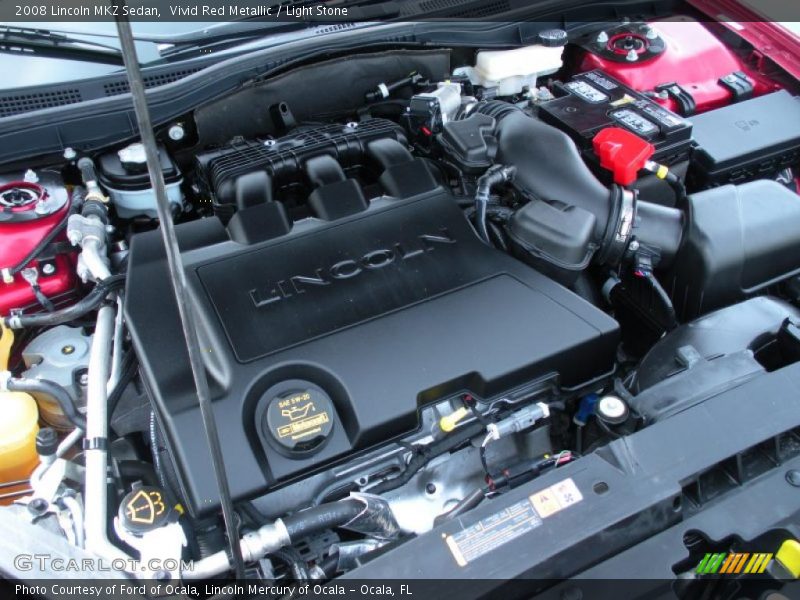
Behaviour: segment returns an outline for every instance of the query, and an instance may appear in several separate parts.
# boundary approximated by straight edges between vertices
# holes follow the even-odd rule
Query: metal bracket
[[[666,93],[668,97],[674,100],[678,106],[678,111],[681,116],[687,117],[693,115],[696,111],[696,103],[693,97],[688,91],[678,84],[674,82],[657,85],[655,91],[661,93]]]
[[[737,102],[751,98],[754,90],[753,85],[745,73],[740,71],[736,71],[719,79],[718,83],[727,89],[732,93],[735,102]]]

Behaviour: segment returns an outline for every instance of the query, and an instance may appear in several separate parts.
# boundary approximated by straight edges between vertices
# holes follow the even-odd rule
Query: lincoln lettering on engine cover
[[[340,280],[350,279],[366,272],[383,268],[397,261],[402,261],[418,258],[433,250],[440,244],[455,244],[456,240],[452,238],[446,228],[442,228],[440,234],[423,234],[417,237],[415,247],[397,243],[390,247],[373,250],[366,253],[358,259],[345,259],[329,266],[316,269],[313,275],[295,275],[278,281],[275,285],[251,290],[250,296],[254,305],[258,308],[270,305],[281,300],[287,299],[306,292],[307,288],[323,287]]]

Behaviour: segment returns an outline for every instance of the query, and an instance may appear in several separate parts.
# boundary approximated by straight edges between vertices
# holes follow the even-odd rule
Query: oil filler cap
[[[321,446],[332,433],[334,418],[334,407],[328,395],[316,388],[301,389],[278,395],[270,401],[265,414],[266,427],[270,435],[279,447],[293,453],[309,452]]]

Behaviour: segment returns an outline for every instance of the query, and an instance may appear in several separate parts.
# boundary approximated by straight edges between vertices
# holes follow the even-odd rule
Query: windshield
[[[222,0],[210,0],[203,4],[171,5],[160,0],[140,0],[128,4],[158,6],[159,16],[132,19],[131,26],[137,45],[137,52],[142,67],[175,64],[194,59],[205,59],[202,65],[192,65],[192,72],[209,65],[212,60],[225,58],[269,45],[278,45],[298,38],[338,30],[331,23],[347,23],[349,28],[366,27],[384,19],[400,19],[405,13],[402,0],[337,0],[315,4],[277,0],[239,0],[225,4]],[[5,75],[0,81],[0,90],[57,84],[96,77],[124,73],[114,17],[91,21],[91,15],[81,20],[36,20],[35,14],[27,21],[14,21],[9,4],[0,2],[0,18],[7,17],[0,25],[17,30],[12,43],[2,43],[3,37],[0,31],[0,71]],[[771,0],[740,0],[741,4],[777,20],[784,3]],[[231,17],[230,12],[236,10],[239,15],[243,6],[269,12],[259,17]],[[321,22],[314,11],[322,7],[346,13]],[[800,22],[781,22],[784,27],[796,35],[800,34]],[[25,35],[31,33],[40,36],[34,48],[27,47]],[[66,51],[65,38],[73,49],[88,44],[81,53]],[[98,0],[81,0],[86,5],[103,4]],[[531,0],[530,6],[545,1]],[[202,11],[213,10],[213,14],[204,15]],[[46,33],[51,39],[42,39]]]

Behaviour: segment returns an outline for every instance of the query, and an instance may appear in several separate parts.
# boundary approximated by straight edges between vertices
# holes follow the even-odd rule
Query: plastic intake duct
[[[664,266],[674,257],[682,238],[683,214],[678,210],[636,200],[632,192],[618,186],[607,188],[589,170],[574,143],[567,134],[505,103],[489,102],[477,106],[477,112],[491,116],[497,120],[495,131],[498,144],[497,163],[516,167],[515,187],[533,200],[511,219],[509,233],[518,248],[555,268],[555,275],[563,281],[565,272],[575,274],[587,266],[592,259],[599,264],[615,264],[620,261],[629,242],[634,238],[657,251]]]
[[[516,186],[533,197],[583,208],[596,216],[595,237],[599,240],[604,234],[611,211],[611,193],[587,168],[574,143],[565,133],[520,111],[513,111],[501,116],[496,128],[498,143],[497,163],[517,166]]]

